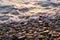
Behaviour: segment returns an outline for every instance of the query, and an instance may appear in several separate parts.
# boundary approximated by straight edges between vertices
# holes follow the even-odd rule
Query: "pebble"
[[[28,38],[33,38],[33,34],[31,34],[27,33],[26,36]]]
[[[19,9],[19,11],[24,13],[30,10],[27,8],[21,8],[23,9]]]
[[[48,39],[51,39],[49,38],[51,36],[53,37],[53,40],[54,38],[56,39],[55,37],[60,37],[60,31],[57,31],[58,28],[56,28],[55,30],[51,28],[52,25],[51,26],[49,26],[49,23],[45,24],[46,22],[45,21],[44,22],[39,20],[38,22],[36,19],[34,19],[32,21],[29,19],[28,21],[16,22],[14,21],[9,23],[6,23],[6,25],[4,27],[2,27],[2,24],[0,29],[1,29],[1,35],[0,35],[1,37],[0,37],[1,38],[1,37],[5,37],[6,38],[6,36],[8,37],[10,37],[11,40],[12,38],[15,39],[15,37],[13,37],[14,34],[16,36],[16,40],[18,39],[44,39],[45,40],[45,37],[46,39],[48,38]],[[42,26],[38,25],[40,23],[44,24]],[[48,25],[48,27],[44,25]],[[51,21],[51,24],[52,24],[52,21]],[[8,25],[7,27],[5,27],[7,25]],[[5,23],[3,24],[4,25]],[[56,25],[56,24],[53,24]],[[8,27],[8,26],[10,26]],[[7,31],[7,30],[9,30]],[[2,36],[2,35],[4,35]],[[5,36],[5,35],[7,35]],[[30,20],[30,21],[29,20]],[[55,27],[55,26],[54,27]],[[54,31],[53,31],[54,30]]]

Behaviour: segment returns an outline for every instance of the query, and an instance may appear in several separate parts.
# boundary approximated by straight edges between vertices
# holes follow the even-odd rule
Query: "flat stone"
[[[21,8],[23,9],[19,9],[19,11],[24,13],[25,12],[29,11],[29,9],[27,8]]]
[[[33,38],[33,34],[26,33],[28,34],[24,35],[28,38]]]
[[[19,14],[16,10],[12,10],[10,13],[13,15],[19,15]]]
[[[0,16],[0,20],[7,20],[12,17],[14,16],[10,16],[4,15],[5,16]]]

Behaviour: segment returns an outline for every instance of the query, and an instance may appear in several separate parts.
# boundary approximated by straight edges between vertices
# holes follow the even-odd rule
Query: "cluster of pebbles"
[[[44,17],[45,18],[47,17],[41,16],[40,15],[38,19],[29,19],[28,21],[24,21],[20,22],[22,21],[17,22],[13,21],[15,22],[4,23],[0,24],[0,40],[60,40],[60,19],[49,19],[50,22],[44,21]]]
[[[17,0],[19,1],[15,0],[0,0],[0,40],[60,40],[60,1],[58,0],[43,0],[45,1],[41,0],[42,1],[38,0],[26,0],[28,1],[24,0]]]

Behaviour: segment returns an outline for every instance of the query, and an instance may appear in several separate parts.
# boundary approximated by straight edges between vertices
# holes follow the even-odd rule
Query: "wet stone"
[[[38,38],[43,38],[43,39],[47,37],[43,35],[39,35]]]
[[[52,36],[54,37],[58,37],[60,35],[57,33],[53,33]]]
[[[19,9],[19,11],[24,13],[30,10],[27,8],[21,8],[23,9]]]
[[[33,38],[33,34],[31,34],[27,33],[26,36],[28,38]]]
[[[14,16],[10,16],[4,15],[5,16],[0,16],[0,20],[4,20],[2,21],[7,20],[10,18]]]
[[[32,18],[28,19],[29,22],[36,22],[36,19]]]
[[[47,20],[44,21],[45,16],[44,18],[44,16],[40,16],[39,19],[39,20],[29,16],[30,17],[26,16],[20,16],[21,19],[26,18],[24,19],[29,19],[27,21],[23,21],[17,22],[14,21],[9,23],[10,22],[2,24],[0,27],[0,33],[1,31],[0,36],[2,36],[1,40],[2,38],[3,40],[7,38],[7,40],[11,40],[9,39],[14,40],[26,40],[24,39],[29,40],[27,39],[32,40],[52,40],[60,37],[60,33],[59,29],[60,27],[55,25],[58,25],[56,24],[60,22],[57,20],[57,22],[54,18],[53,20],[48,19],[46,19],[51,21],[49,22],[45,21]],[[0,19],[3,18],[5,18],[5,16],[2,16],[1,15]],[[6,16],[6,17],[10,17],[8,16]],[[51,23],[50,24],[50,22],[51,22]],[[54,33],[54,31],[55,31],[55,32]],[[9,37],[11,38],[8,38]]]
[[[16,10],[12,10],[10,13],[13,15],[19,15],[19,14]]]
[[[18,16],[19,19],[24,19],[22,18],[27,19],[31,16]]]
[[[49,33],[49,30],[46,30],[43,32],[48,33]]]
[[[10,12],[2,12],[2,14],[8,14]]]

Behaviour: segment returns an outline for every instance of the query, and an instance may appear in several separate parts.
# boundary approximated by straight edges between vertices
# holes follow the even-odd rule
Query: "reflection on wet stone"
[[[14,7],[12,5],[8,5],[4,6],[5,5],[0,5],[0,8],[8,8],[6,7],[10,8]]]
[[[3,12],[0,14],[8,14],[10,12]]]
[[[19,14],[16,10],[12,10],[11,14],[14,15],[19,15]]]
[[[14,16],[10,16],[4,15],[5,16],[0,16],[0,20],[4,20],[2,21],[7,20],[10,18]]]
[[[19,19],[24,19],[22,18],[27,19],[31,16],[18,16]]]
[[[23,8],[18,10],[21,12],[26,12],[30,10],[27,8]]]
[[[43,7],[51,6],[56,7],[60,6],[60,3],[56,3],[50,2],[39,2],[35,4],[38,5],[39,5]]]

